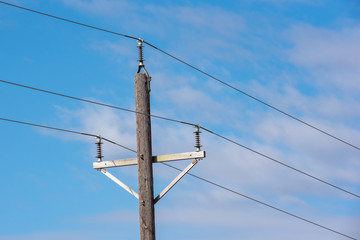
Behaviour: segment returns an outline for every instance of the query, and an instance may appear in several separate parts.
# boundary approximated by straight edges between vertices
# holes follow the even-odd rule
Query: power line
[[[106,138],[102,137],[102,139],[108,142],[121,147],[132,152],[136,153],[138,152],[132,149],[117,143],[113,141]]]
[[[35,13],[49,17],[67,22],[68,22],[86,27],[105,32],[132,39],[136,40],[140,39],[135,37],[129,35],[123,34],[116,32],[108,30],[90,25],[75,21],[65,18],[60,17],[43,12],[31,9],[21,6],[17,5],[2,1],[0,1],[0,3],[14,7],[20,9]]]
[[[244,145],[241,144],[221,135],[210,130],[204,127],[200,127],[204,130],[214,135],[239,146],[246,149],[259,155],[275,162],[279,164],[318,181],[319,181],[332,187],[359,198],[360,196],[347,190],[346,190],[328,182],[296,168],[282,162]],[[86,99],[80,98],[59,93],[29,86],[16,83],[3,80],[0,79],[0,82],[4,83],[37,91],[55,95],[72,99],[102,106],[134,113],[140,113],[138,114],[149,115],[144,113],[115,106],[98,102],[93,101]],[[197,124],[177,120],[155,115],[150,115],[149,116],[165,120],[175,122],[188,125],[194,126]],[[127,147],[121,146],[125,149]],[[129,150],[134,151],[135,150]]]
[[[144,43],[157,50],[174,59],[207,76],[228,87],[254,100],[272,109],[305,125],[326,135],[345,144],[358,150],[360,150],[360,147],[354,145],[346,141],[327,132],[294,116],[262,100],[244,91],[239,89],[234,86],[229,84],[222,80],[188,63],[165,51],[153,45],[146,41],[144,41]]]
[[[76,131],[72,130],[63,129],[61,128],[53,127],[37,124],[21,121],[10,119],[4,118],[0,118],[0,120],[5,121],[21,124],[26,125],[42,128],[59,131],[76,134],[81,135],[89,136],[93,137],[97,137],[97,135],[81,132]]]
[[[352,239],[356,240],[356,238],[352,237],[340,232],[324,226],[304,218],[281,209],[261,201],[243,194],[231,189],[211,181],[193,174],[189,173],[186,173],[191,176],[207,183],[223,189],[230,192],[243,197],[260,204],[273,209],[291,216],[301,220],[332,232],[343,236]],[[161,163],[169,167],[177,170],[181,172],[182,170],[166,163]]]
[[[355,238],[349,236],[339,232],[332,229],[316,223],[286,211],[270,205],[245,195],[237,192],[221,185],[210,181],[190,173],[186,173],[189,175],[201,180],[218,187],[251,200],[258,203],[276,210],[282,212],[291,216],[312,224],[316,226],[320,227],[335,233],[339,234],[348,238],[356,240]],[[37,124],[21,121],[10,119],[4,118],[0,118],[0,120],[15,123],[31,126],[48,129],[53,130],[65,132],[69,133],[82,135],[94,137],[98,137],[98,135],[71,130]],[[113,141],[106,138],[101,138],[104,140],[116,145],[133,152],[136,153],[136,151],[132,149],[117,143]],[[168,164],[164,163],[163,164],[179,171],[183,171],[182,170]]]
[[[27,122],[10,119],[6,118],[1,118],[0,116],[0,120],[19,124],[31,126],[41,128],[53,130],[58,131],[75,134],[93,137],[98,137],[98,135],[82,132],[71,130],[60,128],[43,125]],[[130,151],[132,151],[136,153],[137,152],[129,148],[115,142],[106,138],[102,137],[102,139],[108,142],[121,147]]]
[[[223,189],[230,192],[243,197],[260,204],[273,209],[279,211],[288,215],[296,218],[324,229],[343,236],[352,239],[356,240],[356,239],[352,237],[340,232],[330,228],[314,222],[294,214],[276,207],[256,199],[240,193],[236,191],[219,184],[216,183],[201,177],[187,172],[186,174],[198,179],[207,183]],[[182,172],[182,170],[169,164],[162,162],[162,164],[181,172]],[[138,152],[134,150],[126,147],[125,148],[132,152],[137,153]]]
[[[331,134],[312,125],[265,102],[231,85],[180,59],[168,53],[145,41],[146,44],[176,60],[217,81],[224,85],[233,89],[256,101],[257,101],[291,118],[341,142],[359,150],[360,148]],[[317,226],[341,235],[351,239],[356,239],[349,236],[298,216],[247,196],[225,187],[200,177],[189,173],[189,175],[216,186],[266,206]],[[138,40],[139,38],[111,31],[101,28],[67,19],[59,17],[53,15],[38,11],[1,1],[0,3],[4,4],[28,11],[50,17],[75,24],[94,29],[113,34],[132,39]],[[263,154],[222,136],[202,127],[202,129],[226,140],[236,144],[260,155],[283,165],[317,180],[343,191],[360,198],[360,196],[333,185],[320,179],[299,170]],[[97,137],[97,135],[70,130],[58,128],[9,119],[0,118],[0,120],[37,127],[77,134],[95,137]],[[135,113],[144,114],[142,113],[127,109],[117,107],[89,100],[77,98],[44,90],[28,87],[28,88],[53,94],[86,102]],[[149,115],[153,117],[190,125],[195,125],[190,123],[162,117],[154,115]],[[104,140],[133,152],[137,152],[136,151],[105,138],[103,138]],[[11,83],[6,81],[0,80],[2,82],[25,87],[27,86]],[[165,163],[163,164],[180,171],[182,170]]]
[[[280,113],[307,126],[332,138],[345,144],[358,150],[360,150],[360,147],[350,143],[332,134],[302,120],[264,101],[246,92],[241,90],[230,84],[206,72],[183,60],[165,51],[146,41],[142,40],[145,44],[151,47],[172,58],[199,72],[232,89],[256,101]],[[38,11],[2,1],[0,3],[35,13],[49,17],[72,23],[82,26],[105,32],[132,39],[139,40],[140,38],[108,30],[79,22],[64,18]]]
[[[354,197],[360,198],[360,195],[354,193],[339,187],[326,181],[312,175],[287,164],[260,152],[253,149],[237,142],[219,134],[212,131],[206,128],[200,126],[200,128],[214,135],[234,144],[241,147],[246,149],[261,156],[279,164],[286,167],[291,169],[306,176],[316,180],[325,184],[332,187],[351,195],[356,196]]]
[[[37,91],[46,93],[63,97],[71,99],[85,102],[102,106],[106,107],[120,110],[129,112],[136,113],[144,115],[148,115],[149,114],[138,112],[137,111],[119,107],[112,105],[107,104],[86,99],[72,96],[56,92],[46,90],[29,86],[12,82],[7,81],[3,80],[0,79],[0,82],[15,86],[21,87]],[[187,122],[169,118],[151,114],[149,116],[160,119],[179,123],[187,125],[195,126],[195,124]]]
[[[269,107],[286,115],[325,134],[336,139],[353,147],[360,150],[360,148],[357,147],[320,129],[313,126],[287,113],[282,111],[277,108],[262,101],[250,95],[245,92],[240,90],[229,84],[205,72],[182,60],[168,53],[145,41],[143,42],[159,51],[204,74],[237,91],[259,102],[264,104]],[[212,131],[202,127],[204,130],[233,143],[251,151],[271,160],[291,169],[337,189],[357,197],[360,198],[360,196],[356,194],[334,185],[319,178],[290,166],[282,162],[268,156],[243,145],[233,141]],[[99,105],[107,107],[130,112],[134,113],[145,114],[136,111],[118,107],[111,105],[93,101],[87,99],[79,98],[67,95],[45,90],[24,85],[6,81],[0,79],[0,82],[22,87],[51,94],[85,102]],[[134,37],[99,28],[59,17],[48,14],[1,1],[0,3],[6,4],[18,8],[36,13],[54,18],[84,26],[129,38],[134,39],[139,39]],[[155,115],[149,115],[152,117],[193,126],[196,124],[191,123],[168,118]]]

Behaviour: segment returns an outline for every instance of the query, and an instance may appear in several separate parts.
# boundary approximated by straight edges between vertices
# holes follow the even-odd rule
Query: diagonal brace
[[[112,180],[127,191],[138,199],[139,199],[139,197],[138,193],[137,193],[129,187],[114,176],[108,172],[104,169],[101,169],[101,172]]]
[[[157,196],[154,201],[154,203],[157,203],[172,187],[186,174],[198,163],[198,159],[194,159],[177,177]]]

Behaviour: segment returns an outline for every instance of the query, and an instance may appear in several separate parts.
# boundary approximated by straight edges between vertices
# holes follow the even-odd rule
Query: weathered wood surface
[[[150,89],[148,77],[143,73],[137,73],[135,76],[135,97],[136,111],[145,114],[136,114],[137,149],[138,173],[139,197],[139,206],[140,232],[141,240],[155,240],[155,226],[154,205],[153,182],[152,157],[151,129],[150,108],[150,96],[149,91]]]

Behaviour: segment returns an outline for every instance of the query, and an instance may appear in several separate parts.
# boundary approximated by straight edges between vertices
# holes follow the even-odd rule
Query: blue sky
[[[92,0],[7,0],[12,3],[144,39],[154,45],[251,94],[355,145],[360,147],[359,107],[360,93],[360,5],[358,1],[324,0],[164,1]],[[137,200],[91,167],[96,151],[93,138],[35,128],[1,121],[2,171],[0,176],[1,188],[0,240],[87,239],[139,239]],[[147,46],[144,50],[145,64],[152,79],[151,103],[152,113],[199,124],[256,150],[353,192],[360,194],[360,152],[284,116],[232,90]],[[136,72],[138,55],[135,41],[27,12],[0,4],[0,79],[102,102],[134,110],[134,76]],[[244,194],[354,237],[360,239],[360,202],[357,198],[306,177],[228,142],[204,132],[202,136],[203,150],[207,150],[207,158],[194,167],[191,172]],[[341,239],[345,238],[187,176],[156,205],[156,231],[157,239],[325,239]],[[98,134],[136,150],[134,114],[105,108],[0,83],[1,117]],[[194,140],[192,127],[152,119],[153,154],[163,154],[193,151]],[[154,165],[155,193],[160,192],[178,173],[162,165]],[[111,169],[112,174],[137,190],[137,167]],[[105,160],[135,157],[133,153],[106,143],[104,149]],[[187,165],[186,161],[173,164],[181,169]]]

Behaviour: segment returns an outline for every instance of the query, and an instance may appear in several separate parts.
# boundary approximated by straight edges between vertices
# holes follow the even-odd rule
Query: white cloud
[[[326,136],[322,134],[306,127],[299,127],[297,122],[276,117],[268,117],[262,121],[260,121],[258,125],[254,126],[259,137],[265,140],[266,144],[270,144],[274,146],[282,146],[287,148],[291,151],[286,158],[296,160],[291,162],[303,169],[308,169],[316,173],[315,175],[321,176],[326,179],[332,180],[333,179],[349,181],[355,184],[360,180],[356,174],[359,166],[353,163],[353,158],[356,158],[357,152],[350,147]],[[342,133],[348,133],[347,136],[353,136],[348,140],[356,144],[356,140],[360,133],[344,126],[342,127],[321,124],[323,128],[338,136]],[[314,122],[315,125],[320,125],[320,123]],[[345,138],[346,134],[344,134],[344,140]]]
[[[239,15],[233,12],[224,10],[224,9],[205,6],[201,7],[194,8],[188,7],[177,7],[168,9],[166,8],[162,8],[162,12],[169,16],[174,16],[177,20],[186,25],[191,26],[202,31],[207,30],[216,34],[220,34],[222,36],[229,37],[231,38],[237,36],[239,32],[243,31],[245,27],[243,18]],[[154,9],[154,12],[158,12],[159,9]],[[203,39],[199,38],[200,43]]]
[[[360,71],[360,50],[357,43],[360,42],[360,29],[358,26],[350,27],[344,27],[338,30],[318,28],[308,25],[299,25],[293,27],[289,33],[289,37],[294,46],[289,52],[289,57],[292,62],[297,65],[308,69],[313,76],[313,80],[317,85],[325,88],[332,87],[343,89],[347,91],[356,91],[359,89],[358,78]]]
[[[82,11],[90,13],[94,15],[105,16],[110,16],[114,17],[134,10],[134,6],[129,2],[131,1],[121,0],[88,0],[90,1],[84,0],[62,0],[66,5],[82,10]]]
[[[318,1],[304,0],[255,0],[258,2],[264,2],[271,3],[277,5],[283,5],[288,4],[286,5],[293,4],[301,4],[312,5],[316,5],[322,2],[323,1]]]
[[[114,18],[121,23],[121,28],[129,33],[140,37],[151,33],[152,39],[168,39],[168,44],[170,48],[175,49],[179,56],[196,51],[201,58],[200,64],[204,64],[208,67],[216,67],[216,64],[213,63],[215,59],[232,62],[247,58],[253,58],[253,54],[235,43],[244,37],[241,36],[246,29],[245,22],[242,16],[235,12],[216,7],[212,7],[208,5],[203,5],[199,7],[170,6],[164,7],[157,4],[144,4],[142,8],[135,7],[130,1],[116,1],[108,0],[104,1],[96,0],[91,1],[77,0],[63,0],[66,4],[89,14],[93,14],[96,16],[105,16]],[[191,43],[184,46],[184,42]],[[204,60],[208,58],[208,62]],[[150,41],[149,39],[144,39]]]
[[[123,145],[136,150],[135,125],[135,121],[134,114],[122,112],[123,114],[114,111],[107,108],[100,108],[87,105],[80,109],[74,109],[58,108],[58,114],[63,121],[70,125],[77,125],[81,129],[80,131],[97,135],[100,135],[115,142],[121,143]],[[129,151],[104,141],[103,148],[103,152],[106,158],[107,159],[122,156],[135,155]],[[95,153],[96,148],[94,144],[92,151]],[[93,142],[95,143],[95,138]]]
[[[221,89],[216,95],[206,89],[198,88],[192,84],[199,81],[196,77],[189,78],[176,76],[170,78],[164,74],[157,74],[153,92],[162,89],[155,95],[156,105],[155,110],[159,115],[187,117],[213,125],[221,125],[215,129],[233,139],[293,166],[335,183],[341,183],[346,187],[358,188],[359,176],[359,166],[356,153],[347,151],[347,147],[330,140],[311,130],[300,127],[297,123],[254,109],[246,108],[244,103],[234,104],[231,96],[227,98]],[[340,120],[345,115],[349,122],[359,117],[359,113],[356,109],[360,55],[358,50],[359,28],[345,28],[338,31],[303,25],[292,28],[288,39],[294,46],[288,53],[288,59],[292,64],[308,71],[316,93],[310,96],[294,84],[303,81],[293,73],[286,76],[297,80],[282,83],[283,76],[275,80],[273,85],[264,86],[254,83],[251,88],[257,95],[271,100],[284,109],[292,109],[301,113],[309,122],[354,141],[358,140],[359,132]],[[203,132],[203,149],[207,151],[208,157],[199,163],[192,171],[244,193],[307,214],[311,217],[316,217],[310,212],[315,209],[313,199],[329,197],[338,203],[346,199],[342,193],[321,184],[248,151]],[[146,5],[147,15],[140,19],[140,12],[133,12],[128,28],[133,28],[137,31],[156,35],[160,38],[172,39],[167,44],[175,49],[181,55],[189,55],[204,67],[216,71],[222,69],[225,74],[232,75],[230,68],[222,68],[214,61],[229,62],[246,57],[253,57],[252,53],[229,40],[239,40],[242,32],[247,31],[243,18],[236,13],[217,8],[161,7],[157,5]],[[189,201],[178,209],[172,208],[159,209],[159,221],[163,223],[193,223],[203,227],[216,224],[224,227],[229,225],[235,228],[260,227],[276,238],[285,238],[293,232],[300,232],[284,218],[273,220],[273,213],[265,214],[246,203],[242,210],[237,205],[236,196],[223,194],[220,190],[210,190],[206,187],[202,188],[197,186],[197,191],[187,190],[181,195],[181,186],[175,186],[176,194],[170,195],[185,201],[181,196],[192,196],[197,202],[194,208]],[[90,108],[65,111],[73,122],[78,123],[84,131],[98,132],[111,139],[127,146],[135,147],[135,128],[133,116],[127,117],[110,110]],[[154,152],[159,154],[192,150],[192,127],[173,125],[153,120]],[[113,15],[119,9],[130,9],[129,5],[112,1],[76,1],[72,5],[89,13],[97,10],[104,15],[108,14]],[[303,230],[299,238],[336,239],[333,235],[326,237],[315,228],[316,233]],[[107,42],[105,48],[127,57],[130,53],[118,44]],[[108,156],[118,158],[127,154],[114,148],[107,148]],[[217,209],[218,205],[211,205],[211,201],[233,207],[237,210],[230,209]],[[339,225],[329,220],[321,213],[318,219],[333,226]],[[160,169],[158,173],[162,180],[166,179],[168,172]],[[287,228],[287,235],[281,235],[279,226]],[[151,62],[161,69],[161,62],[157,59]],[[109,219],[116,218],[116,213],[102,216]],[[337,220],[342,223],[356,220],[349,218]],[[346,231],[353,231],[354,227],[340,226]],[[115,19],[128,17],[130,13],[124,13]],[[250,238],[263,240],[263,235]],[[183,41],[188,43],[178,47]],[[341,90],[332,93],[337,87]],[[333,216],[342,215],[335,212]],[[240,221],[238,215],[244,216]],[[273,227],[278,227],[274,233]]]
[[[75,219],[71,219],[70,221],[75,222],[79,222],[89,224],[98,224],[102,225],[107,224],[112,224],[117,223],[115,224],[124,223],[129,223],[134,224],[138,223],[139,220],[138,215],[138,211],[134,210],[124,209],[116,209],[118,210],[114,211],[93,215],[87,216],[83,216],[79,218]]]
[[[359,167],[352,160],[357,157],[352,153],[344,154],[347,148],[328,138],[310,129],[299,127],[298,123],[268,114],[251,112],[246,121],[247,127],[244,133],[248,133],[254,128],[253,137],[246,139],[241,132],[233,128],[229,137],[243,144],[295,167],[334,183],[342,182],[345,186],[355,184],[359,181],[357,174]],[[268,196],[275,191],[281,191],[288,199],[292,194],[299,195],[323,194],[342,198],[341,193],[329,191],[329,187],[320,183],[307,186],[312,180],[249,151],[211,136],[204,132],[202,136],[204,149],[208,152],[208,157],[197,166],[194,171],[204,176],[208,176],[227,184],[231,187],[239,188],[261,196]],[[98,133],[121,144],[135,149],[135,126],[134,115],[101,108],[86,107],[78,110],[63,110],[62,116],[69,118],[68,123],[80,125],[84,132]],[[202,120],[208,124],[212,122],[216,124],[225,122],[232,123],[238,121],[238,115],[233,113],[238,111],[238,107],[230,104],[226,101],[216,101],[213,96],[199,89],[194,89],[182,81],[182,87],[174,89],[160,96],[161,100],[175,103],[173,108],[176,117],[178,110],[186,115],[193,115],[195,119]],[[153,119],[153,154],[165,154],[177,152],[185,152],[193,150],[193,129],[188,126],[180,126]],[[116,158],[127,157],[132,154],[118,147],[107,144],[103,148],[107,158]],[[360,135],[351,129],[329,124],[326,129],[336,129],[350,136]],[[158,172],[161,179],[166,179],[166,172],[162,170]],[[161,115],[169,116],[169,111],[159,108]],[[225,129],[234,127],[230,126],[224,126]],[[340,160],[343,167],[339,167]]]
[[[276,213],[276,210],[266,208],[262,206],[252,204],[249,200],[242,201],[241,197],[237,203],[220,203],[213,200],[215,199],[208,195],[203,197],[207,199],[207,204],[197,205],[197,207],[193,207],[187,203],[179,206],[168,208],[161,207],[157,212],[157,218],[160,225],[165,225],[176,224],[180,226],[185,223],[188,226],[196,226],[198,229],[206,227],[210,232],[212,228],[219,229],[226,229],[223,233],[230,233],[235,234],[231,229],[236,229],[238,234],[240,229],[241,234],[246,234],[248,239],[263,239],[264,234],[275,238],[284,239],[282,238],[301,239],[313,238],[320,239],[339,239],[338,235],[316,227],[308,223],[303,222],[285,214],[281,213]],[[341,218],[333,219],[324,218],[317,218],[317,222],[337,230],[356,236],[358,235],[355,225],[350,223],[360,222],[356,217],[350,220]],[[308,209],[308,211],[299,211],[299,216],[314,220],[315,213]],[[339,221],[349,223],[344,225],[338,225]],[[257,234],[255,229],[261,229],[261,233]],[[224,239],[238,239],[233,237],[229,237]],[[292,233],[297,232],[296,237]]]
[[[58,240],[69,239],[67,240],[83,239],[87,239],[94,240],[98,238],[93,234],[95,233],[91,233],[88,231],[72,231],[68,230],[70,231],[53,231],[39,232],[24,234],[19,234],[7,236],[0,236],[0,240],[22,240],[26,239],[31,240],[45,240],[49,239]]]
[[[300,26],[295,26],[291,31],[291,39],[294,44],[294,48],[290,53],[291,60],[295,63],[301,65],[313,68],[329,67],[339,69],[356,69],[359,67],[360,57],[359,55],[360,51],[357,46],[360,39],[360,27],[349,28],[345,28],[338,30],[322,29],[307,25],[302,25]]]

